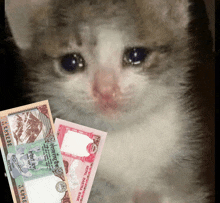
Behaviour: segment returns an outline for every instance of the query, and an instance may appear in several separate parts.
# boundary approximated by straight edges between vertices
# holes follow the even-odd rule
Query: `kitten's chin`
[[[95,113],[105,120],[107,120],[111,122],[119,122],[124,115],[129,109],[128,101],[120,99],[114,98],[113,99],[109,99],[107,100],[103,99],[95,100],[94,105],[94,109]]]
[[[118,104],[116,102],[114,103],[107,103],[100,105],[100,104],[96,106],[96,110],[97,114],[98,114],[102,117],[107,119],[108,120],[117,120],[122,116],[119,106],[118,108]]]

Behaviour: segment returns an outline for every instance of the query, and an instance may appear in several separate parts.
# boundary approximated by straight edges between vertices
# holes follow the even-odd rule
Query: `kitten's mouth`
[[[124,108],[122,107],[126,104],[124,103],[125,101],[120,97],[123,95],[117,95],[117,94],[114,96],[110,95],[112,96],[107,95],[103,96],[104,95],[94,98],[94,103],[96,108],[96,112],[102,116],[106,117],[108,119],[118,119],[122,116],[122,112]]]
[[[96,101],[96,106],[97,106],[99,111],[104,115],[108,117],[111,117],[115,115],[116,114],[118,114],[120,107],[119,102],[111,98],[112,99],[103,99],[103,98]]]
[[[115,101],[101,101],[100,103],[99,101],[99,106],[100,110],[105,111],[109,111],[109,110],[113,111],[117,111],[118,107],[118,103]]]
[[[113,89],[115,90],[110,93],[109,92],[105,94],[97,92],[96,91],[93,95],[94,102],[96,107],[96,111],[102,115],[108,118],[113,119],[118,119],[121,115],[122,117],[122,112],[126,109],[125,107],[128,101],[127,99],[123,98],[123,94],[121,92],[119,88],[117,89]]]

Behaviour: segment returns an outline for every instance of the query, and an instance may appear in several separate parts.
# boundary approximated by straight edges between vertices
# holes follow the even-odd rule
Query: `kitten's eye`
[[[125,64],[126,65],[138,65],[142,63],[146,58],[149,52],[149,50],[145,48],[141,47],[137,47],[135,48],[131,48],[127,49],[124,53],[123,61]]]
[[[73,72],[80,71],[84,70],[85,66],[85,61],[81,55],[82,54],[76,53],[71,53],[73,54],[68,54],[62,57],[61,62],[61,64],[62,68],[69,72]]]

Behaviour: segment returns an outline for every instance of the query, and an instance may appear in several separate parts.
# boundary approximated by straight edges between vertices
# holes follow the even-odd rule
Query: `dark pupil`
[[[69,55],[65,55],[62,59],[61,62],[62,68],[66,70],[67,71],[74,71],[83,70],[84,66],[84,61],[83,57],[79,54],[67,54]]]
[[[144,61],[147,55],[147,50],[144,48],[133,48],[129,50],[128,51],[127,55],[128,59],[128,62],[132,64],[132,65],[136,65],[139,64]]]

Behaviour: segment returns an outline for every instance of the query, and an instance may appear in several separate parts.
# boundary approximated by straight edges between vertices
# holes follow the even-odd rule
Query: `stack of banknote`
[[[74,202],[87,203],[99,161],[107,133],[98,130],[83,126],[59,119],[56,119],[54,125],[48,101],[43,101],[0,112],[0,146],[12,196],[14,203],[76,203]]]

